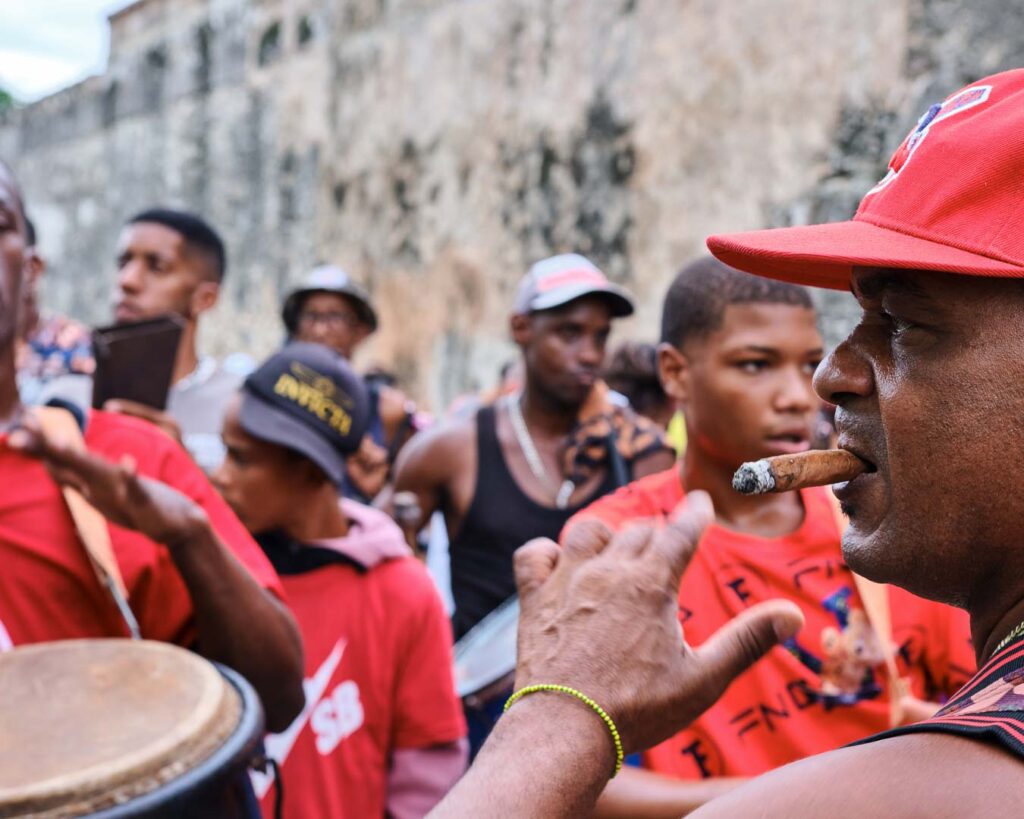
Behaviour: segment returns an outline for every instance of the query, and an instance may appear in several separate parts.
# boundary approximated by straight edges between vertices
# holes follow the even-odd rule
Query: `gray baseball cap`
[[[305,278],[297,289],[293,290],[286,298],[282,311],[282,317],[289,335],[293,336],[296,332],[299,312],[306,297],[317,292],[333,293],[347,298],[355,308],[360,319],[369,327],[371,332],[377,330],[378,320],[370,301],[370,297],[366,290],[360,285],[342,268],[332,265],[324,265],[313,269]]]
[[[369,398],[362,380],[336,352],[319,344],[292,342],[272,356],[247,378],[242,388],[240,425],[254,437],[301,453],[318,465],[334,483],[341,483],[345,468],[345,457],[357,451],[370,419]]]
[[[623,317],[631,315],[635,309],[632,297],[627,290],[611,282],[592,262],[578,254],[561,254],[536,262],[529,270],[518,286],[514,307],[515,314],[523,314],[557,308],[582,297],[592,295],[604,296],[611,308],[613,317]]]

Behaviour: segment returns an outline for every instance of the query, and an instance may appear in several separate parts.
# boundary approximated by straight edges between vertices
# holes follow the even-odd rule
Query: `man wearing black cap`
[[[465,768],[465,725],[453,687],[450,627],[431,579],[406,546],[401,531],[385,514],[346,498],[339,501],[336,488],[348,457],[358,448],[369,420],[368,396],[360,378],[335,354],[322,345],[292,342],[253,373],[228,405],[223,434],[227,457],[213,480],[277,569],[302,632],[306,652],[305,709],[287,730],[267,738],[267,751],[283,771],[285,816],[307,819],[381,816],[422,817],[454,783]],[[274,799],[270,777],[258,777],[255,786],[269,817]]]
[[[554,536],[575,511],[630,480],[671,466],[674,457],[653,424],[611,404],[599,376],[613,319],[633,313],[632,298],[581,255],[565,254],[536,263],[520,283],[510,324],[513,338],[523,353],[524,390],[478,412],[475,417],[457,421],[415,438],[399,460],[394,488],[415,492],[425,521],[435,509],[443,510],[450,536],[452,588],[455,603],[454,626],[457,639],[515,592],[511,553],[525,541],[538,536]]]
[[[281,314],[290,340],[318,343],[332,348],[350,362],[358,347],[378,328],[378,318],[366,290],[339,267],[325,264],[312,270],[300,286],[286,298]],[[345,495],[367,503],[378,495],[385,485],[399,451],[415,431],[415,406],[400,390],[369,380],[370,416],[367,433],[358,450],[349,457],[341,486]]]

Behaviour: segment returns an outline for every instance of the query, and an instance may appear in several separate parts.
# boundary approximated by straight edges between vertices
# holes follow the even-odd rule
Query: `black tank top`
[[[456,639],[460,638],[497,606],[516,593],[512,565],[512,555],[519,546],[536,537],[546,537],[557,540],[563,526],[572,515],[599,497],[616,489],[617,485],[610,469],[594,493],[578,505],[564,509],[542,506],[526,495],[515,482],[505,462],[497,435],[495,407],[483,407],[477,414],[477,443],[478,461],[476,485],[471,503],[458,534],[450,543],[451,583],[455,609],[453,624]]]
[[[965,686],[960,689],[933,717],[909,726],[900,727],[865,739],[855,744],[864,744],[889,737],[914,733],[951,733],[968,739],[995,744],[1024,761],[1024,635],[1018,635],[1007,645],[995,653]]]

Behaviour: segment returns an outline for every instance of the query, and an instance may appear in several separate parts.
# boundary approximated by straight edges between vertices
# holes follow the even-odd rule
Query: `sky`
[[[103,70],[106,64],[108,44],[107,14],[129,5],[130,0],[0,0],[0,86],[20,101],[31,102]]]

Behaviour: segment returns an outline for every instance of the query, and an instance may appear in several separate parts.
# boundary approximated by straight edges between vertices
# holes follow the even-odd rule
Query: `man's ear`
[[[207,280],[200,282],[193,292],[191,300],[191,308],[192,316],[196,317],[214,307],[219,299],[220,287],[219,283]]]
[[[665,392],[677,407],[685,405],[689,400],[691,387],[690,382],[690,365],[685,355],[673,345],[666,343],[660,343],[657,349],[659,378]]]
[[[37,287],[46,270],[47,264],[43,257],[33,248],[29,248],[26,252],[25,256],[26,278],[26,285],[33,288]]]
[[[516,345],[523,347],[527,345],[531,339],[533,326],[532,317],[527,314],[516,314],[511,316],[510,321],[510,330],[512,339]]]

